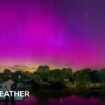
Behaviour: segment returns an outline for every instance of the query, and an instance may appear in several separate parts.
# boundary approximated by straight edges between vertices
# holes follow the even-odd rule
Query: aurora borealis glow
[[[103,0],[9,0],[11,1],[5,0],[1,0],[0,3],[0,65],[7,65],[11,64],[16,65],[14,64],[26,65],[33,64],[37,65],[46,64],[54,66],[68,66],[68,65],[74,68],[80,68],[89,67],[94,69],[99,68],[101,68],[105,66],[105,14],[105,1]]]

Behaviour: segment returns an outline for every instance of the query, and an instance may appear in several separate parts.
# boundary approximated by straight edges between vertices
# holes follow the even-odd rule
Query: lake
[[[86,91],[86,95],[85,93],[80,96],[78,95],[80,94],[76,95],[73,93],[75,95],[73,95],[66,91],[62,91],[62,92],[59,90],[53,91],[55,90],[48,91],[50,90],[46,91],[48,90],[39,90],[41,91],[34,92],[33,91],[34,95],[32,95],[28,98],[23,99],[25,100],[20,101],[16,101],[16,105],[105,105],[104,96],[102,97],[96,96],[100,94],[97,94],[93,93],[93,96],[89,94],[88,96]],[[0,105],[3,105],[3,102],[1,102]],[[104,94],[103,92],[102,96]],[[11,105],[10,103],[9,105]]]

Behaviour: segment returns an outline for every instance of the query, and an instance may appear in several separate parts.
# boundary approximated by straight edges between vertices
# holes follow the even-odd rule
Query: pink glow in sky
[[[105,60],[103,57],[105,50],[103,51],[102,52],[103,48],[100,48],[101,44],[92,40],[93,38],[92,33],[88,32],[89,36],[90,37],[86,38],[82,37],[82,32],[80,29],[80,27],[75,24],[75,27],[70,26],[69,28],[67,20],[65,19],[65,15],[61,16],[54,6],[49,5],[43,2],[35,2],[37,3],[29,2],[22,2],[18,1],[20,2],[1,2],[0,7],[0,65],[8,65],[12,64],[13,65],[17,64],[24,65],[33,64],[37,65],[46,64],[54,66],[64,67],[66,66],[70,66],[77,69],[78,68],[90,67],[95,69],[96,68],[100,68],[105,66]],[[75,13],[71,16],[75,18]],[[76,22],[74,18],[73,22]],[[76,12],[75,8],[74,11]],[[97,36],[96,39],[98,38]]]

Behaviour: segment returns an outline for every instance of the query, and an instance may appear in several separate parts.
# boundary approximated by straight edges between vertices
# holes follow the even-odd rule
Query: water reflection
[[[25,99],[21,101],[17,101],[16,104],[17,105],[105,105],[105,101],[100,99],[96,97],[91,96],[89,97],[85,97],[74,95],[69,95],[65,96],[64,92],[62,96],[57,96],[59,93],[59,91],[57,95],[57,92],[54,93],[54,91],[51,92],[50,90],[49,94],[45,92],[44,90],[45,94],[41,92],[42,93],[38,92],[40,94],[35,93],[37,94],[35,96],[31,95],[29,98],[25,98]],[[3,105],[3,102],[1,102],[0,105]],[[54,97],[53,94],[50,93],[53,93],[56,95]],[[9,105],[11,105],[10,102]]]
[[[62,101],[60,100],[55,99],[51,99],[49,100],[49,104],[47,105],[105,105],[105,103],[95,98],[86,99],[76,96],[72,96],[64,98],[63,97]]]
[[[90,97],[92,98],[86,99],[81,97],[75,96],[71,96],[63,98],[58,99],[52,98],[51,97],[48,101],[44,102],[39,102],[36,97],[32,96],[29,98],[24,99],[26,100],[16,102],[16,105],[105,105],[105,102],[95,98]],[[0,102],[0,105],[3,105],[3,101],[1,104]],[[11,105],[10,102],[9,105]]]

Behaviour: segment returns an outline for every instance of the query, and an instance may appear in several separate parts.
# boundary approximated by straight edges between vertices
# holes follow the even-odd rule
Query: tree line
[[[105,87],[105,70],[104,68],[100,70],[93,70],[89,68],[85,68],[85,69],[74,72],[73,73],[71,68],[54,69],[52,71],[48,65],[42,65],[38,67],[36,71],[32,73],[28,71],[22,71],[18,70],[14,72],[8,69],[5,69],[3,73],[2,71],[0,74],[0,82],[3,82],[5,79],[5,77],[11,75],[14,80],[18,83],[22,83],[27,82],[31,83],[33,86],[37,88],[38,87],[52,87],[50,88],[54,87],[54,88],[58,87],[62,87],[77,88],[101,88]]]

